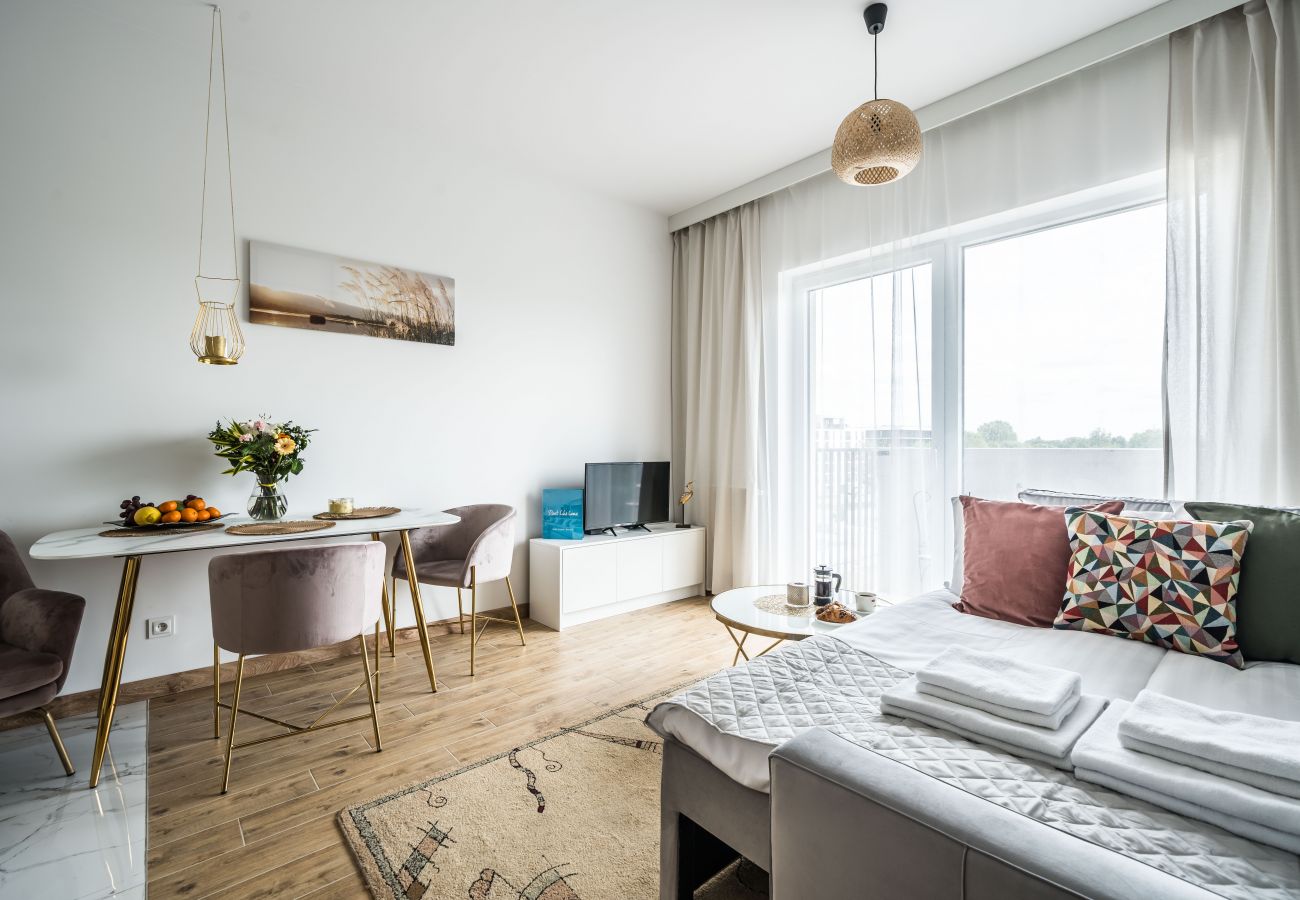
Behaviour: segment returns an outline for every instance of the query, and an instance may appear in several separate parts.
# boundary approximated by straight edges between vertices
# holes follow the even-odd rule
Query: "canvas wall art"
[[[447,345],[455,344],[455,282],[452,278],[253,240],[250,245],[250,322],[256,323]]]

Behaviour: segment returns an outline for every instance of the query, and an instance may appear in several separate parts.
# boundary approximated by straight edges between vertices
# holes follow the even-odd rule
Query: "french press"
[[[833,572],[828,565],[819,565],[814,568],[814,603],[819,606],[828,605],[833,599],[840,588],[841,576]]]

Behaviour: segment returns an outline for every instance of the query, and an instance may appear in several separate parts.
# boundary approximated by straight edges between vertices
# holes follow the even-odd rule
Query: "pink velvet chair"
[[[460,519],[454,524],[417,529],[410,532],[411,548],[419,583],[456,589],[461,633],[465,631],[462,590],[468,588],[471,594],[470,635],[470,675],[475,673],[476,645],[483,632],[476,627],[479,620],[484,620],[483,630],[493,621],[512,625],[511,620],[477,613],[477,590],[479,585],[498,580],[505,581],[521,645],[526,644],[518,608],[509,577],[514,547],[515,509],[505,504],[476,504],[444,510]],[[398,553],[392,565],[393,590],[390,596],[395,597],[397,578],[410,581],[403,553]]]
[[[368,718],[365,714],[330,722],[322,721],[363,685],[368,689],[376,752],[382,749],[377,713],[379,625],[384,572],[384,547],[376,541],[304,548],[277,549],[226,555],[210,560],[209,583],[214,643],[214,736],[219,737],[219,708],[230,709],[229,730],[226,744],[222,793],[227,792],[233,750],[270,740]],[[293,653],[352,640],[359,642],[364,680],[308,725],[293,724],[239,708],[245,657],[251,654]],[[237,717],[240,712],[288,728],[289,732],[245,744],[235,744]],[[232,701],[229,705],[220,701],[220,673],[218,648],[239,654]],[[376,669],[372,677],[364,634],[373,623],[375,630]]]
[[[59,591],[36,588],[14,543],[5,532],[0,531],[0,718],[36,710],[41,714],[66,774],[73,775],[74,770],[47,704],[57,696],[66,681],[86,602],[79,596]]]

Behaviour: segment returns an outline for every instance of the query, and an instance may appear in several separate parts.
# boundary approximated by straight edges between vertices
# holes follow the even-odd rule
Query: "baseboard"
[[[118,705],[146,700],[211,686],[212,682],[211,665],[190,670],[121,684],[118,697]],[[245,677],[296,668],[303,665],[356,654],[357,645],[352,639],[337,644],[296,653],[256,656],[245,660]],[[60,696],[45,706],[56,719],[96,710],[99,702],[99,689]],[[0,719],[0,731],[43,721],[38,712],[28,712]],[[428,628],[440,634],[450,634],[457,620],[451,618],[428,623]],[[417,642],[418,632],[415,626],[397,629],[397,643]],[[236,663],[228,662],[222,664],[222,680],[234,680]],[[523,603],[519,607],[521,617],[528,618],[529,604]],[[482,611],[487,614],[499,614],[510,609],[506,607]],[[373,647],[373,634],[367,637],[367,646]]]

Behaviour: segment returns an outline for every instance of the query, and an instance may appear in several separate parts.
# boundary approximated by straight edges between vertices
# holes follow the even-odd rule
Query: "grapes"
[[[135,525],[134,518],[136,512],[140,509],[147,506],[156,506],[156,504],[151,502],[142,502],[138,494],[129,499],[123,500],[120,504],[121,511],[120,516],[123,520],[123,525]]]

